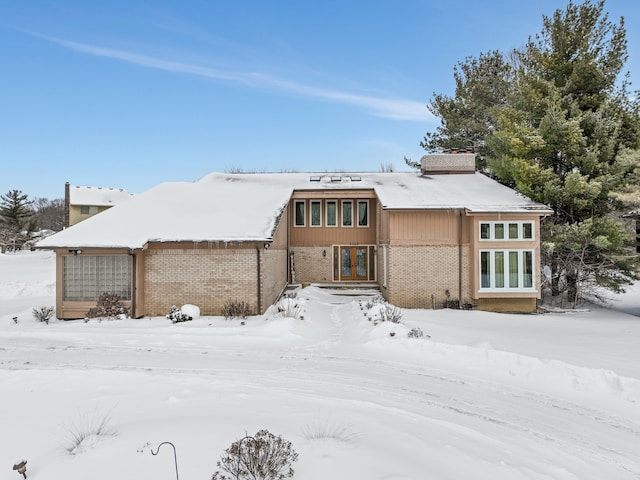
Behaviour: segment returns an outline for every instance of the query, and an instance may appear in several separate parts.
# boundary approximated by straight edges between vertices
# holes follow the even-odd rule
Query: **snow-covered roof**
[[[363,189],[374,190],[385,209],[444,209],[463,208],[473,213],[490,212],[518,213],[527,212],[550,213],[548,208],[527,198],[479,173],[425,176],[413,172],[375,173],[243,173],[237,174],[213,173],[195,182],[175,182],[161,184],[125,202],[39,242],[36,246],[46,248],[60,247],[69,248],[105,247],[141,248],[149,241],[267,241],[271,239],[279,217],[295,190],[342,190]]]
[[[69,201],[71,205],[102,206],[113,206],[125,200],[129,199],[134,195],[122,189],[107,188],[86,186],[77,186],[71,185],[69,188]]]

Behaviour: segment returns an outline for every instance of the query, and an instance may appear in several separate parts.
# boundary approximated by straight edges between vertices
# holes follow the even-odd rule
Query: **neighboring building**
[[[631,211],[624,215],[623,214],[623,219],[625,222],[626,227],[630,234],[635,236],[635,253],[640,254],[640,209]]]
[[[129,199],[133,195],[122,189],[105,188],[99,187],[73,186],[67,182],[65,185],[65,228],[74,225],[121,202]]]
[[[389,302],[404,308],[440,308],[447,300],[485,310],[532,312],[540,295],[540,218],[553,212],[474,170],[474,154],[449,154],[423,157],[423,172],[377,173],[322,173],[212,174],[194,183],[164,183],[104,213],[39,242],[36,247],[54,249],[57,254],[57,314],[59,318],[82,318],[103,290],[117,292],[136,317],[166,315],[171,305],[197,304],[204,315],[218,315],[227,300],[246,300],[255,312],[264,312],[289,284],[376,285]]]

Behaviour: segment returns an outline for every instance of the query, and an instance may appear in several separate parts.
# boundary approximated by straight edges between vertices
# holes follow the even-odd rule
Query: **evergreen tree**
[[[543,233],[543,262],[553,270],[552,290],[555,296],[565,291],[573,303],[592,286],[599,285],[617,291],[636,277],[633,260],[625,249],[627,237],[621,223],[614,220],[611,214],[622,206],[622,198],[614,193],[628,190],[633,171],[638,162],[639,135],[640,127],[637,105],[632,101],[626,76],[620,81],[621,73],[627,58],[626,34],[623,19],[613,24],[604,11],[604,0],[593,4],[588,0],[580,5],[569,2],[565,10],[558,10],[550,17],[543,16],[543,27],[540,33],[530,38],[523,49],[511,52],[508,57],[497,52],[481,55],[478,60],[468,59],[456,69],[456,94],[453,99],[437,94],[431,102],[432,112],[441,117],[442,125],[435,133],[426,135],[422,145],[429,150],[446,147],[468,137],[473,141],[492,176],[522,193],[553,208],[555,213],[545,221]],[[463,115],[471,119],[466,124]]]
[[[454,69],[454,76],[456,87],[454,97],[436,93],[428,105],[429,110],[441,120],[441,125],[432,133],[428,132],[420,144],[425,150],[432,152],[448,148],[473,148],[481,157],[486,151],[486,135],[496,127],[497,116],[513,90],[513,69],[499,50],[481,54],[479,58],[467,57],[464,62],[459,62]]]
[[[19,190],[11,190],[6,194],[0,196],[0,242],[3,246],[3,250],[10,248],[21,249],[26,242],[32,239],[36,226],[31,206],[32,202],[28,200],[28,196]]]

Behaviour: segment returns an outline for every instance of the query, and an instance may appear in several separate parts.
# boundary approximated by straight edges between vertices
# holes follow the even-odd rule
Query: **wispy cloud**
[[[374,115],[396,120],[425,122],[433,119],[425,104],[417,101],[399,98],[382,98],[358,94],[285,80],[261,72],[237,72],[221,70],[206,66],[169,60],[132,52],[119,50],[37,34],[31,34],[38,37],[78,52],[100,57],[115,59],[143,67],[178,73],[184,73],[208,78],[241,83],[257,88],[278,90],[291,94],[295,94],[332,102],[356,106],[369,111]]]

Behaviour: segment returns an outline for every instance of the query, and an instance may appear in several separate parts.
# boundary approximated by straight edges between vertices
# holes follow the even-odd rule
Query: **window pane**
[[[518,271],[519,273],[518,264],[518,253],[519,252],[515,251],[508,252],[509,258],[509,288],[518,288]]]
[[[490,261],[490,252],[481,252],[481,288],[488,288],[491,286],[490,279],[491,274]]]
[[[108,292],[118,294],[122,300],[131,300],[132,284],[132,261],[128,255],[114,256],[67,256],[63,257],[63,300],[68,301],[97,301],[101,293]]]
[[[505,284],[504,271],[504,252],[498,251],[494,253],[495,275],[495,288],[504,288]]]
[[[334,274],[334,280],[339,280],[340,272],[339,250],[339,247],[335,246],[333,248]]]
[[[358,226],[364,227],[368,226],[368,202],[366,201],[359,201],[358,204]]]
[[[483,239],[490,239],[490,224],[486,223],[481,223],[480,226],[480,238]]]
[[[328,201],[326,204],[326,226],[337,226],[337,201]]]
[[[314,226],[321,226],[321,203],[318,201],[313,201],[311,204],[311,225]]]
[[[356,276],[359,278],[367,278],[367,252],[368,248],[364,247],[365,248],[356,248]]]
[[[523,254],[523,267],[524,271],[523,286],[525,288],[529,288],[533,287],[533,253],[530,251],[524,251]]]
[[[523,226],[523,238],[526,239],[532,239],[533,237],[533,224],[531,223],[524,223]]]
[[[305,202],[303,201],[296,201],[295,204],[295,225],[298,226],[304,226],[305,224]]]
[[[504,224],[500,223],[496,223],[494,226],[494,238],[497,239],[504,239]]]
[[[509,223],[509,239],[518,239],[518,224],[516,223]]]
[[[347,278],[352,278],[352,265],[351,248],[342,248],[342,265],[341,276]]]
[[[345,226],[352,226],[353,222],[352,217],[353,219],[352,202],[350,201],[346,201],[342,203],[342,225]]]

